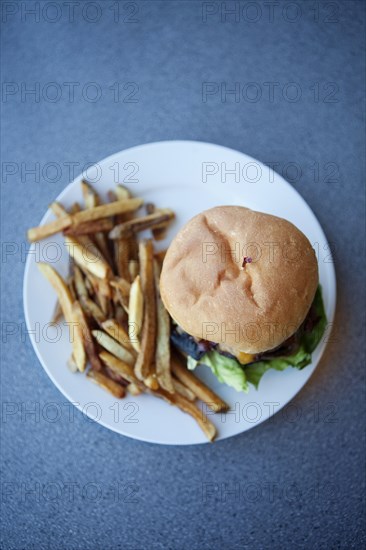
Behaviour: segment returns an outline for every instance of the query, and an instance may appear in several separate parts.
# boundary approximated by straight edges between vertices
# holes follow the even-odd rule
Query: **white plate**
[[[169,141],[148,144],[125,150],[107,158],[84,174],[104,197],[116,182],[125,183],[134,193],[163,207],[168,206],[175,210],[177,218],[161,248],[165,247],[181,226],[194,215],[210,207],[225,204],[237,204],[273,214],[290,220],[306,234],[318,254],[320,278],[329,328],[333,322],[336,300],[336,285],[333,261],[324,232],[312,211],[298,193],[279,175],[261,163],[242,153],[223,147],[207,143],[184,141]],[[86,379],[83,374],[71,374],[66,365],[71,352],[67,326],[57,330],[49,325],[56,302],[55,292],[36,268],[36,261],[51,261],[64,277],[68,270],[68,260],[61,235],[31,245],[34,254],[28,254],[24,280],[24,304],[26,321],[32,343],[38,358],[52,381],[67,398],[86,414],[111,430],[144,441],[165,444],[193,444],[206,442],[206,438],[191,417],[160,400],[148,395],[129,397],[119,401]],[[230,414],[210,416],[218,429],[218,439],[223,439],[250,429],[267,419],[290,401],[309,379],[323,354],[329,334],[329,329],[313,355],[313,363],[300,371],[290,367],[285,372],[268,371],[262,379],[258,391],[252,386],[248,394],[240,393],[218,382],[207,367],[200,366],[195,372],[231,406]],[[56,198],[68,207],[75,201],[82,201],[79,176]],[[40,224],[48,223],[54,217],[48,209]]]

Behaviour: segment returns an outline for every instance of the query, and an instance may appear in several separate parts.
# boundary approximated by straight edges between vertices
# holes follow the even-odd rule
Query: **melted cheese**
[[[243,352],[239,352],[236,356],[239,362],[244,365],[250,363],[254,361],[255,357],[255,355],[250,354]]]

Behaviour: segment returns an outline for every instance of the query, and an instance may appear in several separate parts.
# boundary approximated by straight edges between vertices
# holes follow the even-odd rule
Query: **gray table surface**
[[[2,516],[1,547],[5,549],[109,549],[360,548],[365,541],[363,517],[364,465],[364,358],[362,351],[364,292],[363,220],[364,140],[363,126],[365,5],[362,1],[308,2],[125,2],[80,0],[72,5],[65,2],[3,2],[2,45],[2,278]],[[120,436],[86,419],[76,409],[70,419],[65,400],[43,371],[24,332],[22,292],[25,228],[37,224],[48,205],[70,180],[69,167],[75,162],[75,175],[85,163],[97,161],[112,153],[137,144],[168,139],[189,139],[213,142],[237,149],[265,162],[277,162],[277,170],[286,174],[315,212],[335,250],[338,299],[334,337],[310,382],[284,411],[252,431],[216,444],[181,448],[146,444]],[[240,97],[220,95],[219,90],[231,90],[238,82]],[[52,423],[52,402],[64,413]],[[225,13],[230,7],[237,10],[232,16]]]

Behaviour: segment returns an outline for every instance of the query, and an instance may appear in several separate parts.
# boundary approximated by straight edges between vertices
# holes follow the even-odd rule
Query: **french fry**
[[[85,210],[61,217],[45,225],[29,229],[27,235],[29,242],[34,242],[46,238],[59,232],[65,230],[71,226],[76,226],[83,223],[105,218],[122,213],[135,211],[143,204],[143,200],[138,198],[126,199],[128,200],[117,201]]]
[[[163,226],[165,227],[157,227],[152,229],[152,233],[155,240],[158,241],[162,240],[165,238],[167,229],[167,225]],[[145,208],[147,215],[152,214],[157,212],[157,208],[156,210],[154,203],[146,203]]]
[[[128,265],[129,275],[130,281],[133,282],[139,273],[139,264],[137,260],[130,260]]]
[[[175,389],[172,380],[170,364],[170,317],[161,299],[159,288],[160,271],[157,263],[155,259],[154,264],[154,275],[155,283],[157,320],[157,339],[155,355],[156,373],[159,385],[169,393],[174,393]]]
[[[126,312],[123,307],[119,304],[115,304],[115,318],[117,322],[121,325],[125,322],[128,322],[128,316]]]
[[[142,287],[144,298],[144,310],[143,323],[140,343],[141,347],[135,365],[135,374],[139,380],[143,380],[153,373],[152,363],[155,355],[156,321],[156,304],[153,265],[153,246],[151,240],[146,240],[139,243],[139,251]]]
[[[68,215],[68,213],[66,209],[61,204],[56,201],[54,201],[49,207],[57,218],[64,217]]]
[[[100,345],[105,349],[115,356],[126,363],[131,366],[135,364],[135,357],[127,348],[123,347],[120,343],[115,340],[102,330],[93,330],[92,333],[95,338]]]
[[[128,188],[124,186],[121,184],[117,184],[116,188],[115,189],[115,194],[118,200],[125,200],[131,198],[131,194]]]
[[[95,291],[94,293],[94,288],[90,280],[86,277],[84,280],[84,283],[88,293],[91,297],[94,297]]]
[[[81,187],[84,200],[85,204],[85,206],[87,209],[95,207],[99,205],[100,204],[100,200],[99,196],[92,186],[84,179],[81,182]]]
[[[110,231],[109,236],[110,239],[116,239],[125,238],[130,236],[137,232],[153,228],[164,227],[171,222],[174,217],[174,213],[169,209],[162,209],[155,213],[138,218],[134,218],[130,220],[121,223],[117,225]]]
[[[83,276],[82,272],[76,264],[74,267],[74,280],[76,293],[78,297],[78,299],[81,299],[88,298],[88,293]]]
[[[102,323],[103,330],[118,342],[124,347],[128,349],[134,353],[134,350],[130,342],[128,334],[120,323],[119,323],[114,319],[108,319]]]
[[[125,387],[121,385],[113,380],[109,378],[104,374],[95,370],[91,370],[87,373],[87,377],[91,379],[95,383],[112,394],[114,396],[118,398],[123,398],[126,392]]]
[[[119,359],[113,355],[105,351],[100,353],[100,359],[114,372],[122,377],[130,383],[134,383],[139,388],[143,391],[145,390],[144,384],[137,379],[134,373],[133,367],[125,362]]]
[[[79,371],[84,371],[86,366],[86,356],[82,340],[78,329],[78,325],[75,321],[73,310],[73,300],[70,291],[65,282],[55,269],[48,264],[44,263],[38,263],[37,265],[41,272],[53,287],[56,293],[63,312],[64,317],[67,323],[69,323],[70,329],[73,333],[72,338],[73,354],[75,362]]]
[[[32,228],[28,230],[27,235],[28,241],[32,243],[46,238],[51,236],[65,229],[71,225],[71,217],[67,215],[42,226]]]
[[[77,300],[76,299],[76,294],[74,284],[74,278],[73,276],[69,276],[67,279],[67,284],[70,291],[71,296],[73,301]]]
[[[140,278],[139,274],[134,281],[131,286],[129,300],[129,306],[128,331],[130,342],[134,349],[138,352],[140,351],[140,343],[138,337],[140,333],[143,319],[144,305],[144,299],[141,286]]]
[[[104,364],[104,371],[106,375],[107,376],[116,382],[120,384],[125,387],[127,387],[129,384],[127,380],[126,380],[121,376],[115,372],[111,370],[108,366]]]
[[[179,381],[180,381],[196,395],[200,400],[204,402],[215,412],[223,412],[229,410],[229,405],[226,403],[216,394],[210,389],[182,364],[181,359],[175,354],[173,354],[171,360],[172,371]]]
[[[155,253],[154,258],[158,261],[161,266],[163,262],[167,251],[166,249]]]
[[[69,235],[74,236],[89,234],[94,234],[105,231],[109,231],[113,228],[114,224],[111,218],[103,218],[102,219],[88,222],[85,222],[75,226],[68,227],[64,232],[65,235]]]
[[[133,396],[137,396],[141,394],[142,392],[141,388],[139,387],[134,383],[130,383],[127,387],[128,392]]]
[[[115,262],[117,270],[118,275],[123,279],[128,280],[129,278],[128,261],[129,263],[129,239],[122,239],[114,240],[114,248]]]
[[[156,373],[152,373],[154,374],[150,374],[147,378],[144,379],[144,384],[149,388],[152,390],[157,390],[159,387],[159,383],[156,376]]]
[[[174,387],[175,392],[179,393],[181,395],[190,401],[195,401],[196,399],[196,395],[188,388],[177,379],[173,378],[172,382]],[[172,393],[174,392],[170,392],[168,393]]]
[[[95,190],[86,180],[82,180],[81,185],[83,195],[86,209],[88,209],[100,205],[100,199],[99,195]],[[101,229],[94,234],[94,238],[97,245],[106,260],[112,269],[113,262],[108,244],[107,236],[101,231],[105,231],[105,229]],[[110,218],[105,218],[104,221],[109,224],[113,224],[113,220]],[[98,221],[101,222],[103,219]]]
[[[72,306],[74,318],[80,331],[81,336],[84,346],[87,355],[92,369],[99,371],[103,368],[102,367],[95,345],[92,335],[84,315],[84,313],[79,302],[80,301],[75,301]]]
[[[85,297],[81,300],[81,302],[84,310],[90,318],[92,318],[96,321],[98,325],[102,325],[102,324],[106,319],[106,318],[103,312],[100,308],[92,299]]]
[[[73,354],[72,353],[67,362],[67,366],[69,370],[73,373],[74,373],[78,372],[78,368],[75,361]]]
[[[119,289],[122,295],[128,297],[130,293],[131,288],[131,284],[127,281],[125,279],[118,277],[116,277],[110,281],[110,285],[115,288]]]
[[[216,434],[216,430],[215,426],[211,423],[201,410],[197,408],[195,404],[176,392],[175,394],[171,394],[161,389],[156,390],[158,391],[152,392],[156,395],[160,396],[168,402],[173,405],[177,406],[183,411],[192,416],[196,421],[211,443],[215,438]]]
[[[143,204],[143,200],[139,198],[133,198],[125,200],[119,200],[82,211],[73,215],[72,220],[73,225],[77,225],[81,223],[112,216],[124,213],[136,211]]]
[[[92,250],[88,250],[84,247],[71,236],[65,236],[65,244],[68,250],[69,255],[73,258],[78,265],[92,274],[102,279],[106,278],[108,276],[110,268],[101,255]]]

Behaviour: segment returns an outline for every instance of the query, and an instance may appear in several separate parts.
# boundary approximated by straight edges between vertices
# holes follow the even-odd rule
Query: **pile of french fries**
[[[195,403],[197,399],[204,401],[215,413],[228,410],[228,405],[186,368],[184,358],[170,348],[171,319],[161,300],[159,289],[160,269],[166,251],[154,251],[154,242],[164,238],[167,229],[174,218],[173,210],[157,208],[151,203],[145,205],[146,214],[138,217],[137,212],[143,205],[143,200],[132,196],[126,187],[119,185],[107,194],[110,202],[103,204],[96,190],[84,179],[81,184],[85,208],[76,203],[68,210],[55,201],[50,207],[55,217],[53,222],[28,230],[28,240],[33,243],[62,231],[70,260],[70,272],[66,281],[50,264],[38,263],[39,269],[55,290],[58,300],[53,322],[57,323],[63,318],[69,326],[73,351],[68,366],[75,372],[85,372],[88,378],[118,398],[123,398],[128,393],[134,396],[146,392],[161,398],[192,416],[198,423],[210,441],[215,440],[216,428]],[[151,238],[138,239],[139,232],[151,230]]]

